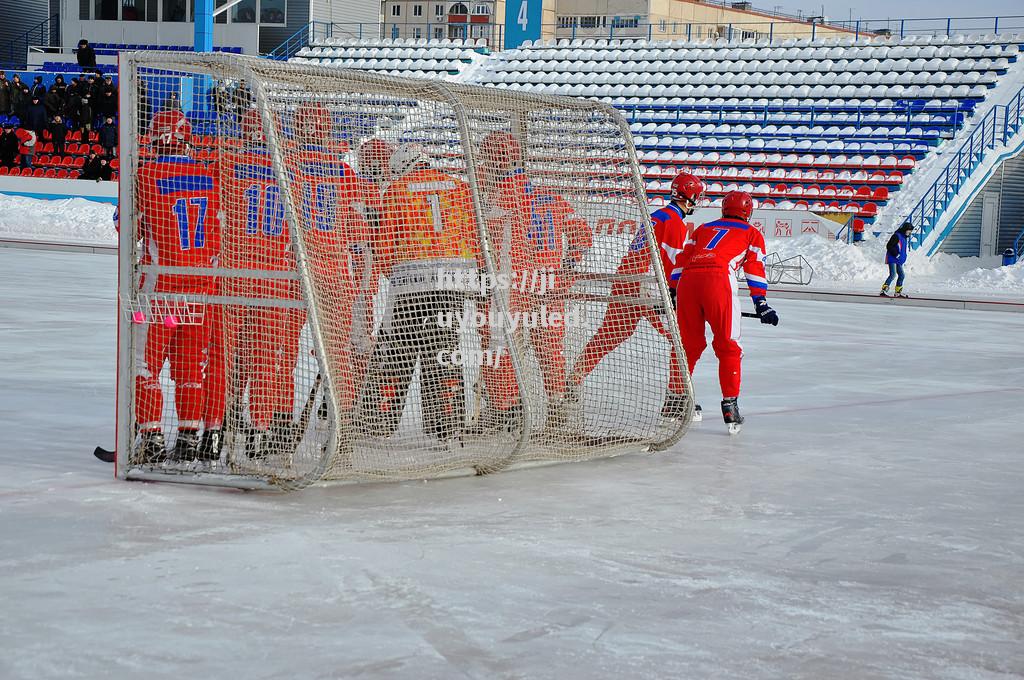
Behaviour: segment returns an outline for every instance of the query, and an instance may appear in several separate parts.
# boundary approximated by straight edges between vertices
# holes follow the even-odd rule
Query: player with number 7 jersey
[[[176,268],[144,276],[141,294],[155,303],[151,307],[159,310],[160,293],[201,297],[214,293],[217,286],[214,274],[200,271],[217,266],[220,247],[219,203],[216,171],[194,160],[190,154],[191,125],[179,111],[157,113],[151,125],[154,157],[142,165],[138,172],[136,188],[136,206],[139,217],[138,236],[143,240],[149,266]],[[155,464],[167,459],[162,431],[163,417],[163,396],[159,378],[164,363],[169,360],[171,378],[175,384],[175,405],[178,427],[174,456],[179,459],[192,459],[198,455],[198,432],[203,414],[203,360],[209,337],[203,300],[190,300],[188,320],[167,314],[164,318],[149,318],[137,327],[136,345],[141,351],[135,384],[135,415],[141,438],[137,462]]]

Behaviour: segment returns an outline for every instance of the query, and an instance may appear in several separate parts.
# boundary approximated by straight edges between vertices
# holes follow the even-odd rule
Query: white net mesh
[[[683,434],[691,414],[687,407],[671,407],[671,396],[690,393],[689,379],[673,358],[681,353],[657,256],[654,260],[641,184],[628,130],[614,111],[600,104],[393,78],[322,67],[225,56],[140,54],[124,60],[121,75],[137,118],[128,124],[122,208],[122,430],[128,475],[176,475],[179,481],[266,481],[288,489],[321,479],[418,478],[468,471],[490,472],[528,461],[575,460],[666,446]],[[167,110],[185,101],[187,115]]]

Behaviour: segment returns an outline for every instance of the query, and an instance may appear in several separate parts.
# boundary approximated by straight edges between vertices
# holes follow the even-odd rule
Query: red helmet
[[[302,103],[297,109],[295,115],[295,128],[300,137],[315,138],[320,143],[326,146],[331,136],[333,124],[330,111],[320,102]]]
[[[510,164],[518,163],[521,159],[521,146],[518,140],[510,133],[503,131],[496,131],[487,134],[482,140],[480,146],[480,152],[484,159],[490,161],[497,161],[504,164]]]
[[[695,206],[703,195],[705,190],[705,185],[698,177],[686,172],[681,172],[672,180],[670,198],[672,200],[690,200]]]
[[[168,146],[179,146],[186,147],[192,144],[192,130],[191,125],[186,116],[181,111],[175,110],[160,111],[154,116],[151,127],[151,134],[154,144],[160,144]]]
[[[722,205],[722,216],[736,218],[744,221],[748,221],[752,214],[754,207],[753,200],[749,193],[738,191],[731,191],[723,198]]]

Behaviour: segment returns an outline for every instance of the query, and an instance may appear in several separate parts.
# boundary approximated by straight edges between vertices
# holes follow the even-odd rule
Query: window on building
[[[450,7],[448,14],[451,15],[468,15],[469,11],[468,7],[464,4],[460,3],[455,3]]]
[[[440,4],[434,4],[434,16],[439,18],[445,15],[444,5]]]
[[[116,21],[118,18],[118,0],[95,0],[94,19],[99,20],[107,20]]]
[[[577,17],[573,16],[559,16],[557,19],[558,28],[573,28],[577,26]]]
[[[145,21],[146,16],[146,7],[145,0],[122,0],[121,7],[121,16],[123,21]]]
[[[473,10],[473,14],[479,16],[489,16],[491,13],[491,9],[488,5],[484,4],[477,4]]]
[[[164,4],[163,9],[163,21],[168,22],[187,22],[187,10],[185,0],[163,0]]]
[[[422,34],[422,28],[420,27],[413,27],[412,30],[412,37],[418,39],[423,37]]]
[[[401,17],[401,4],[395,3],[391,8],[391,17]]]
[[[286,23],[286,4],[287,0],[260,0],[260,24],[283,25]]]
[[[579,19],[579,28],[597,28],[606,26],[606,17],[600,16],[581,16]]]
[[[433,30],[433,39],[440,40],[444,38],[444,27],[434,27]]]
[[[412,15],[415,17],[423,17],[423,6],[418,4],[413,6],[412,11]]]
[[[256,0],[245,0],[231,8],[231,19],[232,23],[256,23]]]
[[[214,17],[214,22],[220,24],[227,24],[227,11],[221,14]],[[227,4],[228,0],[216,0],[215,5],[215,9],[218,9],[224,5]]]
[[[614,17],[611,25],[615,28],[637,28],[639,25],[639,17]]]

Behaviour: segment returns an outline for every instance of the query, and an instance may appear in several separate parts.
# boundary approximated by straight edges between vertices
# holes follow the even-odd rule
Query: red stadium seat
[[[89,150],[101,156],[104,152],[104,150],[102,146],[98,144],[93,144]]]
[[[914,157],[910,156],[906,156],[898,162],[898,167],[904,169],[912,169],[916,166],[916,161]]]
[[[19,168],[15,167],[11,168],[9,172],[9,176],[15,177],[20,176],[21,172]]]
[[[860,200],[867,200],[871,198],[872,193],[870,187],[864,186],[860,186],[855,193],[855,197]]]
[[[0,176],[8,175],[10,173],[10,169],[8,167],[4,166],[0,166]]]
[[[70,174],[68,170],[62,168],[62,169],[57,170],[56,175],[57,178],[60,179],[69,178]]]
[[[43,177],[45,174],[46,170],[43,168],[34,168],[32,175],[34,177]]]
[[[119,174],[115,172],[116,173],[112,173],[112,181],[118,181],[119,177]]]
[[[51,158],[48,154],[41,153],[37,155],[34,161],[36,165],[47,166],[51,164]]]
[[[46,169],[45,174],[44,176],[48,178],[55,178],[57,175],[57,170],[53,168],[48,168],[50,169]]]
[[[60,164],[63,167],[68,168],[73,166],[75,159],[71,156],[66,155],[61,157]]]
[[[876,201],[884,201],[888,200],[889,196],[889,192],[886,187],[882,186],[875,189],[871,197]]]
[[[110,164],[112,170],[117,171],[119,168],[119,159],[117,158],[113,158]]]
[[[52,154],[53,150],[53,145],[49,142],[43,142],[39,147],[38,152],[43,153]]]
[[[80,156],[74,158],[72,162],[72,167],[77,168],[82,168],[85,163],[85,158]]]
[[[878,208],[876,204],[872,202],[868,202],[862,206],[861,212],[858,214],[868,217],[874,217],[877,213]]]

